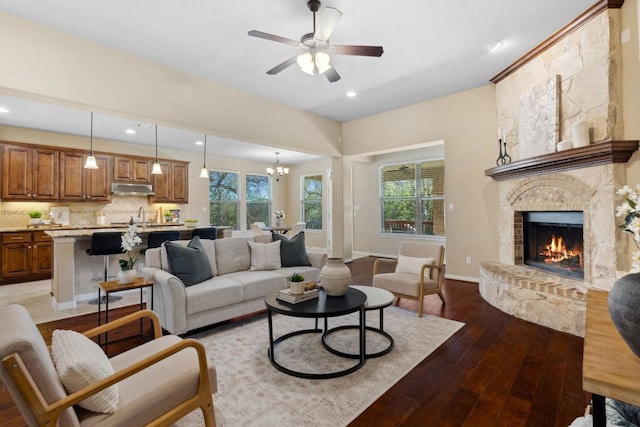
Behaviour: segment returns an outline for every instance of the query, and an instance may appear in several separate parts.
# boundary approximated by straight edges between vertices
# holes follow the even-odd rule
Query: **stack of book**
[[[290,289],[286,289],[278,291],[277,295],[277,299],[293,304],[301,302],[316,298],[319,296],[319,291],[316,289],[306,291],[302,294],[292,294]]]

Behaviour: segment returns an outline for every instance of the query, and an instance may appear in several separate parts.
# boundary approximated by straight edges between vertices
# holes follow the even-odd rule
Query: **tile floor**
[[[52,306],[52,298],[50,294],[51,286],[51,280],[42,280],[40,281],[28,282],[16,284],[0,286],[0,306],[12,304],[19,304],[25,306],[36,323],[40,323],[90,313],[97,313],[99,306],[90,304],[86,301],[78,301],[76,308],[57,311]],[[140,300],[140,294],[138,290],[127,292],[121,292],[117,294],[123,297],[120,301],[110,302],[110,309],[133,304],[139,304]],[[101,310],[105,309],[104,304]]]

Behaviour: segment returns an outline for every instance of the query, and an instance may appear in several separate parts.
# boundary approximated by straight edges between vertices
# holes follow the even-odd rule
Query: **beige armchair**
[[[32,319],[24,307],[17,305],[0,307],[0,355],[3,365],[0,371],[0,377],[15,401],[18,408],[29,426],[126,426],[131,425],[168,426],[197,408],[202,409],[206,426],[215,426],[214,410],[212,396],[216,386],[215,369],[208,365],[204,347],[197,340],[180,338],[172,335],[162,337],[158,317],[151,311],[143,310],[85,332],[85,336],[90,338],[144,318],[151,318],[154,331],[154,339],[130,350],[108,359],[115,373],[71,393],[67,393],[57,372],[49,350]],[[110,413],[95,412],[75,406],[80,402],[117,383],[119,398],[115,411]]]
[[[418,302],[418,316],[423,317],[423,300],[425,295],[437,293],[444,304],[445,300],[442,290],[442,283],[444,275],[444,258],[445,250],[442,245],[410,242],[403,242],[400,246],[399,255],[397,260],[379,258],[374,262],[373,279],[373,286],[385,289],[393,293],[395,297],[413,300]],[[392,264],[397,267],[394,273],[377,273],[383,264]]]

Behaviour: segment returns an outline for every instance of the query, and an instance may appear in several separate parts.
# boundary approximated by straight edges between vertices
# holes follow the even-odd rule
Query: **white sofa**
[[[295,272],[302,274],[309,281],[318,280],[320,269],[326,261],[326,254],[306,253],[311,266],[301,266],[285,267],[275,270],[251,271],[251,254],[248,242],[266,243],[271,241],[271,235],[264,236],[227,238],[212,240],[203,239],[200,241],[210,262],[214,277],[199,283],[186,287],[181,280],[172,273],[165,247],[148,249],[145,254],[145,266],[143,270],[146,277],[155,282],[153,289],[153,309],[159,316],[162,327],[173,334],[184,334],[189,331],[265,309],[264,298],[270,292],[286,288],[288,276]],[[179,240],[173,242],[186,246],[189,240]]]

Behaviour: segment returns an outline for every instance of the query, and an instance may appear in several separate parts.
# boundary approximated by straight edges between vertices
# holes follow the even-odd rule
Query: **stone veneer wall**
[[[496,86],[496,97],[498,125],[507,132],[508,151],[514,160],[519,160],[519,134],[520,96],[533,92],[533,88],[556,75],[560,75],[560,140],[572,140],[571,128],[573,123],[579,120],[587,121],[590,128],[591,141],[618,140],[623,139],[622,110],[622,77],[620,36],[621,24],[621,9],[607,9],[591,19],[522,67],[498,82]]]
[[[495,307],[520,318],[580,336],[584,336],[585,295],[590,288],[610,289],[616,279],[616,270],[628,270],[628,239],[621,238],[622,233],[617,227],[615,213],[615,190],[625,184],[625,164],[615,163],[499,182],[500,214],[499,261],[488,261],[481,264],[479,286],[482,296]],[[620,9],[607,9],[597,15],[589,18],[539,55],[496,82],[496,98],[498,125],[507,132],[508,150],[514,161],[520,160],[519,131],[521,97],[556,75],[560,76],[559,115],[559,140],[572,140],[571,127],[578,120],[588,121],[591,143],[623,139],[622,110],[622,77],[620,31],[622,18]],[[584,246],[583,250],[584,278],[582,282],[523,267],[522,211],[584,211]]]

